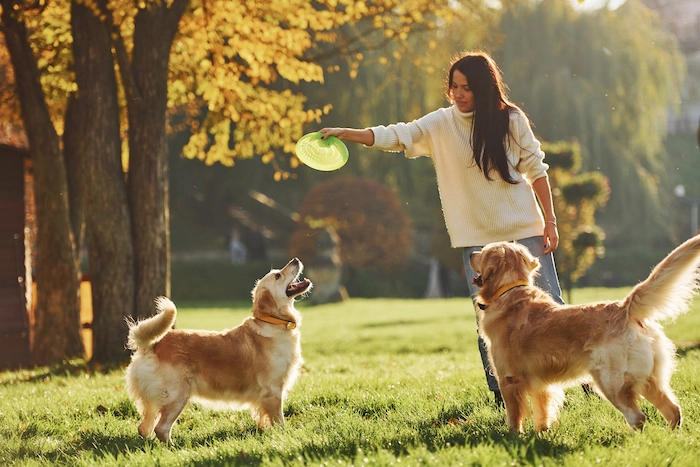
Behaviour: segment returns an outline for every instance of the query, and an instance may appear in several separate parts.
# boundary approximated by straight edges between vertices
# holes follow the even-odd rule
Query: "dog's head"
[[[470,265],[477,274],[473,281],[480,289],[479,296],[487,303],[493,300],[497,291],[506,286],[523,281],[531,283],[540,265],[538,259],[533,256],[526,247],[514,242],[498,242],[486,245],[481,251],[476,251],[471,254],[469,259]]]
[[[253,315],[257,317],[263,315],[270,316],[286,320],[291,320],[296,322],[298,317],[294,311],[293,304],[296,298],[302,296],[311,289],[313,283],[308,279],[298,280],[303,270],[303,264],[298,258],[294,258],[282,269],[273,269],[262,278],[258,280],[252,292],[253,304]]]

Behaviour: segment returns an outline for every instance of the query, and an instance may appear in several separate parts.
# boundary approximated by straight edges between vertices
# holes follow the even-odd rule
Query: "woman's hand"
[[[544,237],[544,254],[548,254],[552,252],[558,247],[559,241],[559,235],[556,223],[556,217],[554,213],[552,195],[548,177],[546,175],[534,181],[532,185],[536,195],[540,202],[545,220]]]
[[[544,254],[548,254],[554,251],[558,247],[559,241],[559,235],[556,223],[546,222],[544,230]]]
[[[322,139],[326,139],[329,136],[334,136],[339,138],[342,139],[341,136],[343,132],[343,128],[324,128],[320,130],[319,131],[323,134]]]
[[[322,134],[322,139],[325,139],[330,136],[336,137],[344,141],[352,142],[362,144],[366,146],[372,146],[374,143],[374,133],[369,129],[334,128],[330,128],[326,127],[318,131]]]

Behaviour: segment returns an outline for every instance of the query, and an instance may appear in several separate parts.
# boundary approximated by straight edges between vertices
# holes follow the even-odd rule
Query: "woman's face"
[[[474,96],[469,86],[466,76],[458,70],[454,70],[452,77],[451,90],[454,103],[461,112],[469,112],[474,110]]]

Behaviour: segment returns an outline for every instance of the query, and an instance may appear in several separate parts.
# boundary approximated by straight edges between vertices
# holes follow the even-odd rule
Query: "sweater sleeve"
[[[541,144],[534,135],[527,118],[519,111],[513,113],[511,123],[513,123],[512,133],[515,137],[513,150],[513,154],[517,156],[516,165],[516,169],[523,174],[530,184],[536,180],[547,175],[548,164],[544,162],[545,155],[541,148]]]
[[[371,147],[385,151],[396,152],[405,151],[407,157],[412,158],[431,155],[428,133],[421,124],[419,120],[408,123],[398,123],[385,126],[376,126],[370,128],[374,135],[374,143]]]

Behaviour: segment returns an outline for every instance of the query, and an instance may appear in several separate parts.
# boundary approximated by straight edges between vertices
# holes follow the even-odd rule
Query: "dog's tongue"
[[[303,280],[289,285],[286,292],[288,296],[292,296],[301,293],[307,289],[311,282],[307,279]]]

